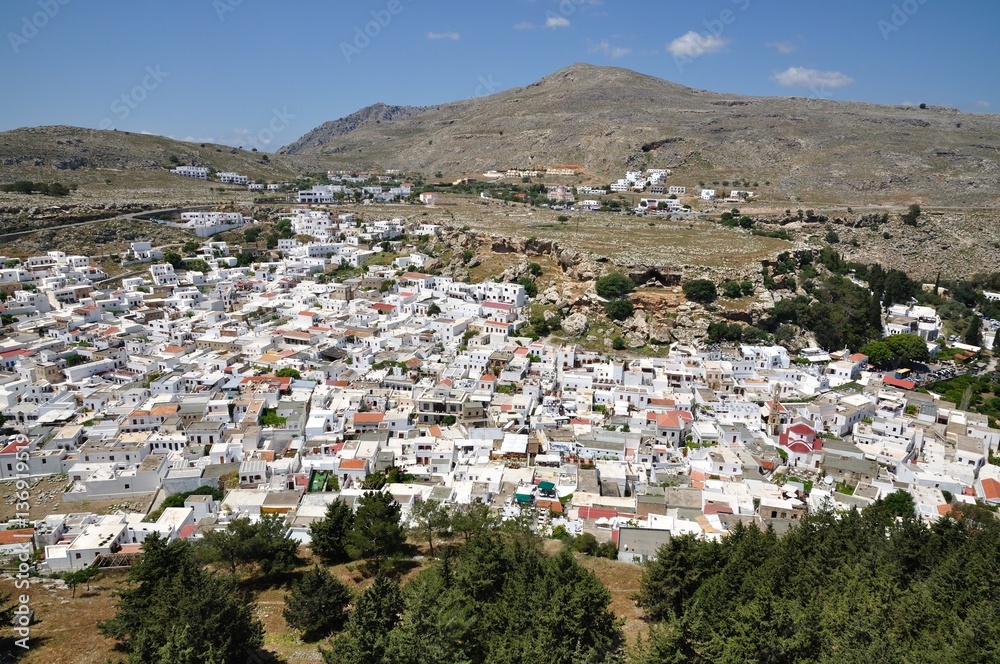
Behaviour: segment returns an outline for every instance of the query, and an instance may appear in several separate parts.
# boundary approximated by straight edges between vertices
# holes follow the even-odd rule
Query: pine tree
[[[305,572],[302,577],[294,582],[285,598],[286,605],[283,615],[288,624],[304,633],[305,640],[313,640],[325,637],[342,628],[348,617],[347,608],[352,598],[352,593],[345,585],[325,568],[314,566]]]
[[[372,584],[357,597],[345,631],[334,641],[330,650],[320,649],[326,664],[380,664],[384,661],[390,634],[397,624],[404,607],[403,596],[398,583],[387,575],[379,573]]]
[[[354,511],[345,503],[338,499],[329,504],[324,519],[310,523],[310,533],[312,540],[312,551],[326,562],[335,564],[349,559],[345,548],[348,534],[354,525]]]
[[[965,343],[975,346],[981,346],[983,341],[982,332],[982,324],[978,316],[973,316],[971,321],[965,333],[964,338]]]
[[[387,492],[376,491],[365,494],[361,497],[355,516],[353,526],[347,537],[347,550],[353,557],[370,559],[374,569],[379,570],[385,558],[398,553],[405,542],[405,534],[400,522],[401,508]]]

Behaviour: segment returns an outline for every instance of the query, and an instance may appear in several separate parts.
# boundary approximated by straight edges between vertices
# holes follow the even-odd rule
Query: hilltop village
[[[8,435],[0,456],[0,479],[17,481],[30,498],[9,497],[6,541],[31,544],[45,571],[68,572],[136,555],[147,535],[196,540],[242,516],[283,515],[290,536],[308,545],[310,527],[336,498],[355,506],[378,474],[406,520],[421,501],[454,506],[482,502],[509,519],[528,514],[540,532],[590,533],[615,546],[620,560],[646,562],[674,535],[721,538],[740,523],[785,530],[811,510],[862,507],[900,490],[911,494],[919,517],[932,522],[961,502],[1000,505],[999,431],[986,418],[914,387],[904,374],[875,371],[864,354],[811,349],[795,354],[778,345],[665,345],[660,356],[632,357],[584,348],[570,339],[527,337],[529,296],[524,282],[466,282],[420,271],[432,260],[416,244],[443,232],[439,225],[400,220],[361,221],[352,215],[298,207],[287,216],[296,237],[279,240],[280,257],[244,262],[240,249],[209,238],[179,270],[146,242],[134,243],[129,258],[149,271],[102,288],[103,273],[87,259],[55,251],[23,261],[5,259],[0,278],[9,333],[0,343],[0,408]],[[931,342],[941,329],[933,311],[895,309],[885,321],[885,334],[915,331]],[[253,224],[240,214],[188,213],[182,223],[207,232]],[[182,505],[158,509],[168,495],[190,493],[204,487],[223,490],[221,499],[190,494]],[[400,256],[385,265],[371,260],[389,249]],[[80,510],[77,504],[110,504],[101,514]]]

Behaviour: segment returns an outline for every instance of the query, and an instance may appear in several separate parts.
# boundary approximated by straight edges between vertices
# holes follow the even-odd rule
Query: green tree
[[[144,557],[129,570],[127,586],[120,592],[116,615],[98,626],[104,635],[116,640],[134,664],[159,664],[164,662],[239,664],[263,644],[263,627],[254,614],[252,603],[236,585],[203,569],[195,562],[190,545],[181,539],[168,543],[155,532],[143,541]]]
[[[302,576],[291,584],[290,591],[286,596],[283,615],[288,624],[303,632],[305,640],[314,640],[325,637],[341,629],[348,618],[347,608],[352,599],[352,593],[344,584],[326,569],[317,565],[304,572]]]
[[[420,500],[414,504],[411,510],[411,530],[427,542],[430,556],[434,558],[434,543],[435,537],[439,537],[448,533],[450,526],[450,516],[447,510],[439,501],[431,500]]]
[[[362,495],[355,514],[354,523],[347,539],[347,549],[353,557],[369,559],[376,570],[380,569],[385,559],[400,552],[405,541],[405,534],[400,522],[401,508],[388,492],[374,491]]]
[[[634,284],[628,277],[623,274],[615,272],[602,277],[595,282],[595,290],[599,296],[610,299],[623,297],[629,293],[634,289]]]
[[[611,300],[605,303],[605,311],[609,318],[613,320],[624,320],[631,316],[634,312],[634,306],[631,301],[624,299],[618,300]]]
[[[301,379],[301,374],[297,369],[290,367],[285,367],[278,370],[273,374],[277,377],[288,377],[297,380]]]
[[[982,328],[982,324],[978,316],[973,316],[964,334],[964,340],[966,344],[977,346],[982,346],[983,341]]]
[[[906,363],[927,361],[929,357],[926,341],[917,335],[911,334],[895,334],[886,338],[884,342],[891,351],[897,361]]]
[[[892,516],[903,517],[915,517],[915,503],[912,495],[908,492],[902,490],[898,490],[882,498],[879,502]]]
[[[890,364],[897,358],[887,343],[883,341],[873,341],[861,347],[859,352],[867,356],[869,363],[875,366],[885,366]]]
[[[251,522],[249,518],[243,517],[231,520],[225,529],[212,530],[204,536],[204,545],[210,558],[226,565],[234,575],[242,567],[254,565],[264,577],[287,573],[292,570],[298,562],[298,543],[288,536],[286,524],[282,515],[273,514],[263,516],[255,522]]]
[[[182,268],[184,262],[182,257],[177,252],[173,251],[168,251],[164,253],[163,258],[164,262],[169,264],[173,266],[175,270]]]
[[[379,573],[372,584],[357,597],[345,631],[333,642],[330,650],[321,648],[321,653],[326,664],[380,664],[386,661],[384,657],[389,641],[390,634],[398,623],[404,607],[403,596],[398,583],[386,574]]]
[[[475,502],[459,506],[451,513],[451,530],[462,538],[465,543],[469,543],[475,534],[495,529],[499,523],[498,514],[480,501]]]
[[[720,285],[721,286],[724,296],[728,298],[738,298],[742,296],[743,292],[743,286],[741,282],[729,280]]]
[[[440,306],[436,303],[432,303],[432,304],[428,306],[427,313],[428,316],[436,316],[441,314],[441,310]]]
[[[904,224],[915,226],[922,212],[919,204],[911,204],[908,209],[907,212],[901,215],[901,219]]]
[[[538,288],[532,277],[524,276],[514,282],[524,286],[526,294],[529,298],[533,298],[537,296]]]
[[[346,549],[347,538],[353,526],[354,520],[354,511],[340,499],[332,501],[328,506],[324,518],[311,523],[309,527],[312,551],[326,562],[333,564],[343,562],[349,558]]]
[[[706,279],[697,279],[686,282],[683,286],[684,296],[690,300],[702,303],[709,303],[715,300],[718,294],[715,284],[711,281]]]

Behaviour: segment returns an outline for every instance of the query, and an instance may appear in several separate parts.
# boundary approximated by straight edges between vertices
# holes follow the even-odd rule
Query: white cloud
[[[440,32],[442,33],[428,32],[426,38],[430,40],[460,40],[460,34],[456,32],[451,31],[449,32]]]
[[[514,29],[519,30],[529,30],[535,27],[531,22],[526,21],[522,21],[514,25]]]
[[[845,87],[854,83],[854,79],[847,75],[836,71],[823,71],[799,67],[789,67],[787,70],[773,74],[771,79],[780,85],[787,87],[796,87],[834,89]]]
[[[695,31],[691,31],[675,39],[667,45],[667,50],[675,56],[692,57],[718,52],[724,48],[729,42],[725,39],[719,36],[699,33]]]
[[[765,45],[775,49],[779,54],[789,54],[798,50],[798,45],[789,40],[782,40],[784,41],[770,42]]]
[[[974,105],[978,108],[986,108],[990,106],[990,102],[986,101],[977,101]]]
[[[551,28],[570,27],[570,21],[567,17],[555,16],[548,16],[545,23],[545,27]]]
[[[603,40],[595,44],[590,45],[589,52],[594,53],[601,53],[607,57],[613,59],[623,57],[631,53],[631,49],[623,47],[613,46],[607,40]]]

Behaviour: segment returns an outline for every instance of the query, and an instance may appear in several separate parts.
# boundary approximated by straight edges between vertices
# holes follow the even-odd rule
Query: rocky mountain
[[[580,164],[586,178],[600,182],[619,176],[625,168],[672,167],[678,182],[692,187],[700,182],[750,180],[770,199],[882,204],[913,202],[981,207],[1000,205],[1000,115],[968,114],[949,108],[881,105],[799,97],[755,97],[723,94],[686,87],[624,69],[576,64],[525,87],[506,90],[496,94],[424,108],[377,104],[337,121],[326,123],[278,151],[284,155],[330,156],[340,167],[389,168],[470,176],[492,168],[551,166],[564,163]]]

